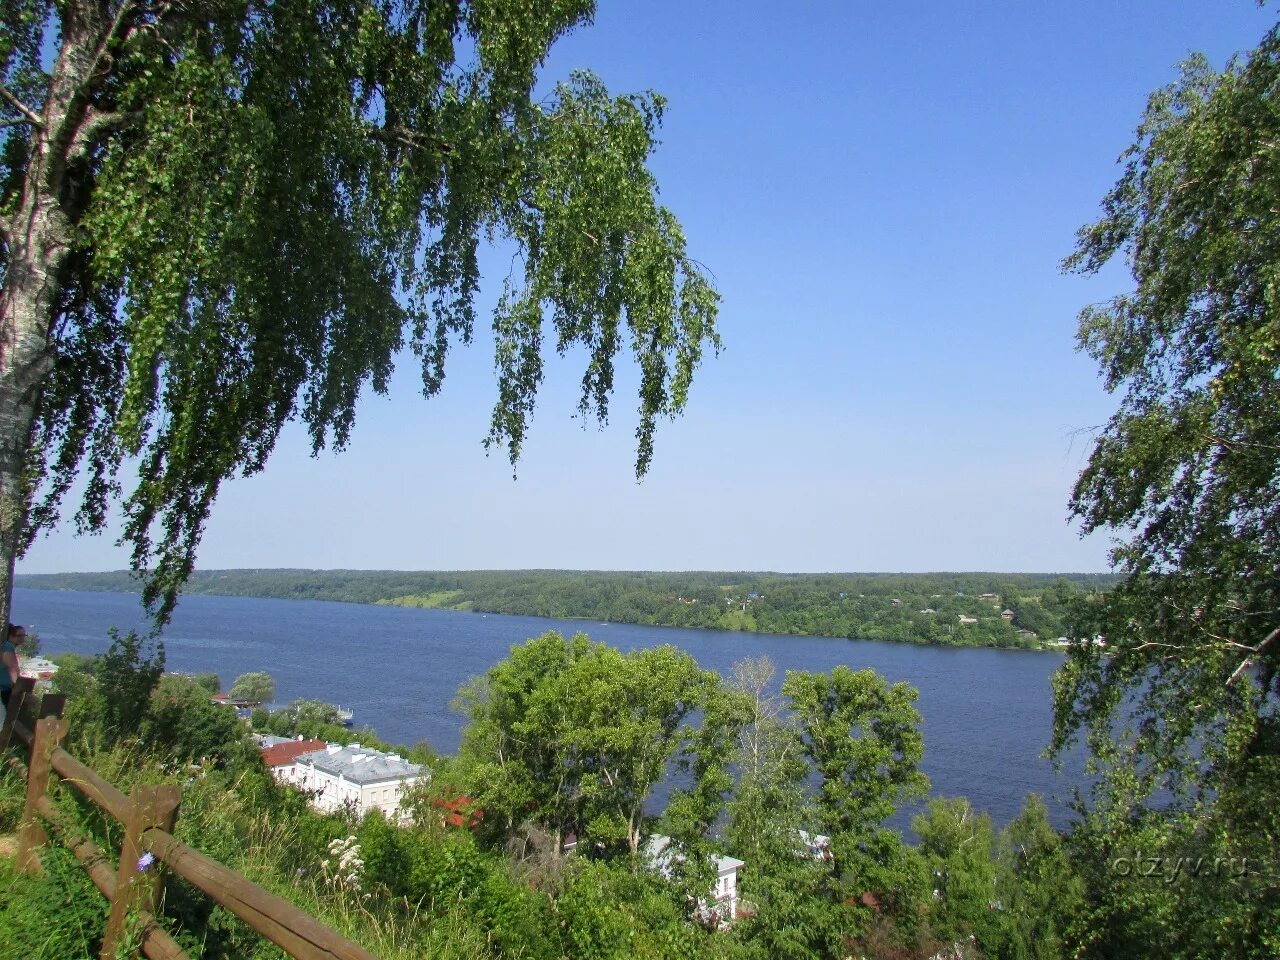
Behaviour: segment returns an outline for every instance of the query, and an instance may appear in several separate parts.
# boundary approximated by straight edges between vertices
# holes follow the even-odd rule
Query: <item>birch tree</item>
[[[1081,313],[1079,341],[1119,400],[1076,486],[1071,508],[1086,530],[1107,530],[1119,539],[1112,559],[1123,579],[1102,601],[1085,606],[1077,636],[1105,635],[1107,646],[1077,644],[1056,680],[1056,751],[1083,739],[1098,773],[1072,842],[1094,872],[1085,885],[1093,904],[1088,955],[1272,957],[1280,948],[1280,891],[1274,858],[1280,829],[1280,284],[1280,28],[1272,28],[1256,48],[1218,71],[1199,55],[1186,63],[1179,81],[1153,94],[1098,221],[1084,228],[1067,267],[1089,274],[1118,259],[1130,268],[1132,288]],[[1116,874],[1114,864],[1134,855],[1173,864],[1157,890]]]
[[[717,347],[715,292],[687,252],[681,226],[658,201],[647,164],[665,104],[655,93],[614,97],[591,74],[579,73],[539,96],[538,73],[553,41],[592,18],[591,0],[272,0],[6,0],[0,37],[0,621],[6,622],[14,559],[38,531],[51,525],[77,476],[86,484],[74,518],[80,530],[101,530],[112,502],[121,502],[134,567],[145,574],[144,600],[163,622],[191,568],[204,523],[223,480],[262,469],[284,424],[301,418],[315,451],[347,444],[361,388],[386,391],[396,353],[409,347],[420,363],[425,395],[441,390],[448,351],[474,335],[480,244],[490,238],[512,243],[517,257],[493,318],[497,393],[487,444],[518,458],[543,371],[544,346],[585,348],[580,411],[606,420],[618,354],[629,348],[640,368],[636,471],[649,467],[656,420],[680,412],[704,349]]]

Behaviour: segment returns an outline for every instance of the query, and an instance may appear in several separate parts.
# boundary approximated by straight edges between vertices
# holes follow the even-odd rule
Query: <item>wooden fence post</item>
[[[38,819],[36,809],[37,802],[46,795],[53,772],[52,767],[52,756],[66,733],[68,721],[60,717],[48,717],[35,722],[28,774],[27,790],[23,816],[19,831],[19,843],[16,861],[18,868],[27,873],[37,873],[42,869],[35,851],[46,843],[48,838]]]
[[[46,717],[62,717],[65,710],[66,694],[45,693],[41,698],[37,718],[42,719]]]
[[[17,684],[13,687],[10,697],[10,701],[6,710],[3,725],[0,729],[0,753],[6,752],[11,742],[13,726],[17,719],[26,698],[34,688],[34,680],[28,677],[20,677]]]
[[[100,956],[105,960],[113,960],[126,933],[126,921],[131,910],[141,909],[156,914],[162,889],[159,874],[159,861],[153,858],[143,861],[144,854],[149,856],[143,834],[152,827],[171,833],[181,797],[181,787],[174,785],[138,787],[130,796],[131,806],[124,824],[125,829],[116,876],[115,894],[112,898]]]

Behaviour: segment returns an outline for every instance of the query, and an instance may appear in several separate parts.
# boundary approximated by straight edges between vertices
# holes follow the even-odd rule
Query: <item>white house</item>
[[[728,856],[713,856],[712,860],[717,872],[710,899],[698,901],[699,913],[704,919],[718,918],[722,923],[736,919],[738,908],[737,880],[739,871],[745,866],[744,861]],[[665,876],[670,876],[672,860],[682,856],[671,849],[672,839],[664,835],[652,835],[646,843],[645,854],[650,866]]]
[[[298,756],[288,776],[289,780],[313,795],[313,805],[322,811],[331,812],[349,806],[358,817],[377,809],[392,821],[403,821],[408,817],[400,807],[400,800],[412,785],[429,779],[430,771],[421,765],[410,763],[398,755],[385,753],[354,743],[345,747],[328,743],[322,749]]]
[[[297,760],[303,755],[326,749],[326,742],[315,739],[304,740],[300,737],[293,739],[267,735],[257,735],[263,761],[274,777],[280,782],[297,785],[301,783],[302,771]]]

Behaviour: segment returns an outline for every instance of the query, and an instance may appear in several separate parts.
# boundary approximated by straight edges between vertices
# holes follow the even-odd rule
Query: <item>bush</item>
[[[186,677],[168,675],[161,678],[151,694],[146,712],[139,725],[138,736],[157,755],[168,755],[174,759],[197,760],[207,758],[224,767],[233,760],[243,761],[257,754],[246,729],[233,710],[211,703],[204,688]]]

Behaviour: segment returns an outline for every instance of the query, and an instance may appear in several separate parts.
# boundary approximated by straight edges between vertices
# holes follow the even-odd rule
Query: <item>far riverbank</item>
[[[790,574],[738,572],[478,571],[200,570],[188,582],[185,594],[316,600],[614,623],[804,637],[875,640],[940,646],[1027,650],[1049,650],[1068,630],[1072,608],[1108,588],[1113,578],[1099,574],[932,573],[928,574]],[[137,592],[138,582],[126,571],[18,576],[18,586],[36,589]]]

